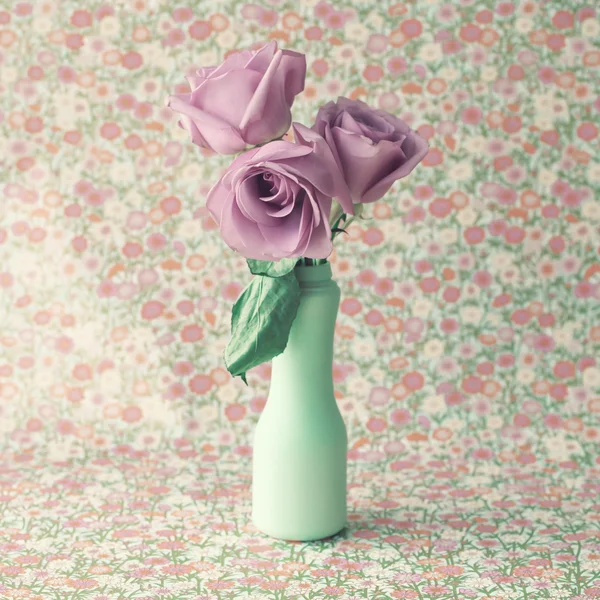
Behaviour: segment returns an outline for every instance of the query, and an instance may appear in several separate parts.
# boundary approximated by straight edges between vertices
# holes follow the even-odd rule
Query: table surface
[[[597,10],[578,2],[418,2],[212,1],[202,8],[157,0],[43,2],[4,2],[0,11],[0,133],[2,188],[0,204],[0,597],[66,600],[300,598],[459,600],[586,600],[600,596],[600,367],[600,326],[598,160],[599,63]],[[250,277],[245,261],[223,244],[205,207],[205,195],[229,161],[194,147],[163,102],[168,93],[185,90],[184,70],[219,63],[228,51],[270,40],[307,54],[307,85],[294,104],[294,119],[310,126],[320,105],[341,95],[354,97],[399,116],[429,140],[428,158],[341,236],[329,261],[342,293],[335,340],[334,387],[349,435],[348,527],[332,539],[306,544],[273,540],[257,532],[250,522],[252,434],[268,394],[269,364],[250,371],[247,386],[227,374],[221,356],[229,335],[231,306]]]

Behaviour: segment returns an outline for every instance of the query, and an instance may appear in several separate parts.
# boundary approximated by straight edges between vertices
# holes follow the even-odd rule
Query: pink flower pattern
[[[597,6],[571,0],[432,3],[267,0],[195,3],[18,0],[0,7],[0,123],[3,177],[0,186],[0,598],[169,600],[355,598],[587,600],[600,597],[600,357],[600,301],[598,118],[600,102]],[[180,72],[220,62],[234,48],[258,48],[269,40],[307,55],[307,84],[294,103],[294,119],[311,125],[320,105],[342,94],[398,115],[427,140],[431,150],[419,168],[366,210],[339,239],[330,261],[343,295],[337,326],[334,374],[337,398],[349,432],[348,526],[339,536],[313,544],[286,543],[260,535],[250,521],[252,432],[267,399],[270,364],[249,372],[249,388],[231,378],[221,363],[232,305],[250,276],[244,260],[224,245],[204,204],[209,188],[230,161],[188,143],[163,99],[189,89]]]

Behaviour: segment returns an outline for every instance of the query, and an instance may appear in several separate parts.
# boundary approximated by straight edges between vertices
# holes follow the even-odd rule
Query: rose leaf
[[[266,261],[251,259],[247,259],[247,263],[252,273],[256,275],[263,275],[269,277],[280,277],[289,273],[292,271],[298,262],[299,258],[281,258],[278,262]]]
[[[258,276],[253,278],[233,306],[231,324],[231,337],[224,354],[225,363],[229,372],[234,376],[240,376],[247,385],[246,372],[250,369],[270,360],[285,350],[292,324],[296,316],[300,300],[300,288],[294,272],[276,277]]]

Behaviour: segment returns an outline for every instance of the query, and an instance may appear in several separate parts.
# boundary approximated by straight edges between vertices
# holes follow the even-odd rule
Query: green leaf
[[[270,277],[281,277],[291,272],[298,262],[298,258],[284,258],[277,262],[247,259],[247,262],[251,272],[256,275],[262,275]]]
[[[276,277],[258,276],[253,278],[233,306],[231,324],[231,338],[226,348],[224,357],[228,371],[234,376],[240,376],[247,385],[245,374],[248,370],[270,360],[285,350],[292,324],[296,316],[300,300],[300,288],[294,272]]]

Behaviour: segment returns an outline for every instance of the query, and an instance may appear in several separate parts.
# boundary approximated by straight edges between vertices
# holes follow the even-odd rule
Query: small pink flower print
[[[549,352],[554,349],[555,343],[553,338],[545,334],[541,334],[536,336],[534,340],[534,345],[533,343],[535,349],[544,352]]]
[[[124,408],[121,415],[122,420],[128,423],[132,423],[141,420],[143,414],[141,409],[137,406],[129,406]]]
[[[485,288],[491,285],[493,280],[491,274],[487,271],[478,271],[474,273],[473,278],[474,283],[480,287]]]
[[[91,579],[73,579],[69,578],[67,581],[67,585],[76,589],[90,589],[98,586],[99,584],[97,580]]]
[[[193,17],[193,10],[189,7],[181,7],[173,10],[172,15],[174,22],[183,22],[191,20]]]
[[[92,370],[89,364],[82,363],[78,363],[72,370],[72,376],[76,379],[80,381],[90,380],[92,377]]]
[[[540,327],[552,327],[556,321],[556,317],[553,315],[549,313],[544,313],[538,317],[538,322],[540,325]]]
[[[209,581],[205,583],[206,587],[211,590],[225,590],[233,588],[235,585],[234,581],[216,580],[214,581]]]
[[[440,328],[444,333],[448,335],[457,332],[459,329],[459,324],[457,320],[453,318],[443,318],[440,324]]]
[[[553,368],[553,374],[559,379],[569,379],[575,377],[575,366],[573,362],[565,360],[556,362]]]
[[[152,233],[146,240],[146,244],[149,249],[153,252],[157,252],[161,250],[165,247],[166,243],[166,239],[164,235],[160,233]]]
[[[170,197],[163,198],[160,203],[160,206],[163,212],[168,215],[175,215],[179,213],[181,209],[182,205],[181,200],[174,196],[168,196]]]
[[[444,595],[450,592],[450,590],[448,587],[444,586],[430,585],[432,586],[424,586],[423,589],[424,592],[432,596],[439,596]]]
[[[141,313],[143,318],[149,320],[155,319],[159,317],[164,313],[165,306],[162,302],[152,300],[147,302],[143,305]]]
[[[364,243],[370,246],[375,246],[379,245],[383,242],[384,238],[383,232],[379,229],[374,227],[370,227],[364,232],[362,236]]]
[[[242,290],[242,285],[238,282],[230,282],[222,287],[222,294],[224,299],[231,302],[235,302],[239,296]]]
[[[161,567],[161,571],[167,575],[182,576],[187,575],[193,571],[193,567],[189,565],[181,564],[173,564]],[[163,544],[162,549],[179,549],[186,546],[181,542],[162,542],[159,547]]]
[[[123,246],[122,251],[125,257],[133,259],[139,257],[143,252],[143,248],[139,243],[135,242],[128,242]]]
[[[452,210],[453,206],[450,200],[446,198],[436,198],[429,206],[429,212],[434,216],[438,218],[444,218],[450,214]]]
[[[409,589],[404,590],[395,590],[391,592],[392,598],[404,600],[413,600],[418,598],[419,596],[416,591]]]
[[[128,572],[128,576],[138,579],[153,577],[155,573],[154,569],[148,568],[138,568]]]
[[[138,275],[138,280],[141,286],[144,287],[150,286],[154,284],[158,281],[158,275],[155,270],[151,269],[142,269]]]
[[[445,289],[443,293],[443,297],[446,302],[452,303],[457,302],[460,297],[460,293],[461,295],[460,289],[454,286],[450,286]]]
[[[197,394],[205,394],[212,388],[213,384],[212,380],[209,376],[203,375],[195,375],[189,382],[189,389],[193,392]]]
[[[141,54],[135,51],[130,51],[123,55],[121,62],[124,68],[130,70],[134,70],[142,66],[143,60]]]
[[[416,391],[420,389],[424,386],[425,380],[424,376],[420,373],[416,371],[413,371],[406,374],[402,377],[402,382],[408,390]]]
[[[481,379],[476,376],[471,375],[463,379],[462,385],[462,389],[466,392],[472,394],[478,393],[482,391],[483,384]]]
[[[394,283],[391,278],[378,278],[375,284],[374,288],[376,293],[380,296],[385,296],[393,291]]]
[[[121,133],[121,128],[115,123],[111,122],[107,122],[102,125],[100,129],[100,136],[108,140],[113,140],[117,138]]]
[[[179,312],[185,316],[191,315],[194,311],[194,303],[189,300],[183,300],[178,303],[176,307]]]
[[[438,291],[440,287],[440,282],[438,278],[434,277],[428,277],[420,281],[419,286],[423,292],[429,294],[434,293]]]
[[[355,298],[345,298],[341,303],[340,308],[341,312],[348,315],[353,316],[359,313],[362,309],[362,304]]]
[[[416,223],[424,220],[426,216],[425,210],[420,206],[413,206],[407,212],[404,217],[405,222],[410,223]]]
[[[197,40],[204,40],[208,38],[211,34],[212,30],[211,26],[209,22],[204,20],[195,20],[188,28],[188,32],[191,37]]]
[[[406,425],[413,419],[409,411],[405,409],[396,409],[391,415],[391,421],[396,425]]]
[[[232,422],[240,421],[245,417],[246,413],[246,409],[244,405],[238,403],[227,406],[225,410],[225,414],[228,420]]]
[[[372,285],[377,280],[377,276],[375,272],[371,269],[367,269],[360,272],[356,278],[356,281],[361,285],[365,286]]]
[[[55,346],[58,351],[67,354],[72,351],[75,345],[70,337],[65,336],[61,336],[56,340],[56,344]]]
[[[518,325],[525,325],[531,320],[532,316],[528,310],[524,309],[517,309],[512,313],[511,318],[512,322]]]
[[[478,244],[482,242],[485,238],[485,234],[484,230],[480,227],[470,227],[465,230],[464,235],[465,241],[469,244]]]
[[[428,185],[419,185],[415,187],[414,193],[414,197],[419,200],[426,200],[432,197],[434,192],[432,187]]]
[[[367,429],[372,432],[377,433],[384,431],[387,427],[387,420],[377,417],[371,417],[367,423]]]
[[[574,293],[576,297],[582,299],[586,299],[591,297],[595,295],[595,286],[588,281],[581,281],[574,287]]]

